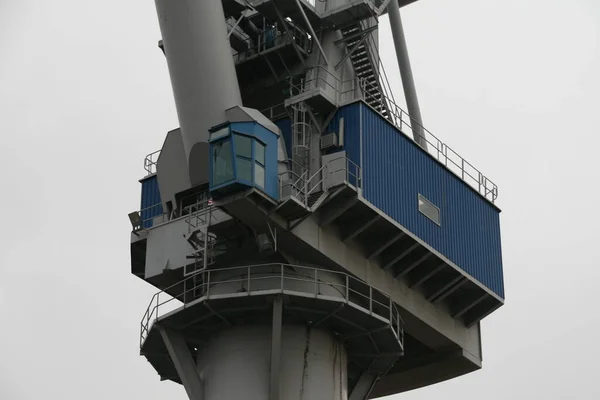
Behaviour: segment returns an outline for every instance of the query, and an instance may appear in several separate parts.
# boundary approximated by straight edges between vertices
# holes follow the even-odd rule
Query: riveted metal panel
[[[504,293],[499,220],[499,210],[424,151],[408,137],[366,105],[361,104],[363,117],[363,196],[368,201],[405,227],[482,284],[502,298]],[[419,194],[440,209],[440,226],[419,212],[418,201]]]
[[[153,219],[155,217],[163,214],[163,210],[159,188],[158,183],[157,175],[153,175],[141,180],[142,187],[141,204],[141,210],[142,228],[148,228],[152,227]]]

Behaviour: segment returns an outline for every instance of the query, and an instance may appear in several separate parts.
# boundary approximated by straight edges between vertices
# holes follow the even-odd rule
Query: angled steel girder
[[[203,385],[200,377],[196,369],[196,364],[195,364],[186,342],[182,335],[178,333],[165,328],[159,325],[159,330],[174,366],[190,400],[203,400]]]
[[[394,265],[413,251],[419,247],[421,245],[417,242],[416,242],[402,253],[394,258],[386,264],[383,268],[385,271],[390,270],[393,266]]]
[[[284,29],[286,33],[286,34],[290,40],[298,58],[305,68],[307,66],[306,61],[300,52],[292,34],[289,29],[286,22],[278,8],[275,3],[274,1],[273,3],[273,7],[278,18]]]
[[[370,254],[367,258],[369,261],[372,260],[378,256],[396,242],[402,238],[406,235],[404,232],[400,232],[402,233],[396,235],[391,239],[377,248],[374,252]]]
[[[420,265],[425,261],[434,255],[432,254],[434,253],[429,252],[415,261],[409,266],[403,270],[399,272],[396,276],[397,279],[402,277],[404,276]]]
[[[324,59],[326,65],[330,64],[329,63],[326,55],[316,34],[302,6],[302,5],[299,0],[296,0],[296,3],[304,20],[308,27],[312,36],[313,36],[313,39],[317,45]]]
[[[435,292],[427,297],[427,300],[434,303],[437,303],[441,301],[457,290],[469,280],[463,275],[460,275],[455,278],[444,285]]]
[[[238,27],[240,23],[245,16],[245,13],[242,13],[242,14],[239,19],[238,19],[234,25],[229,31],[227,35],[228,40],[229,39],[234,30]]]
[[[365,371],[360,377],[357,383],[350,394],[348,400],[366,400],[373,389],[378,379],[378,377],[371,374]]]
[[[339,40],[335,42],[336,45],[340,43],[346,42],[357,37],[361,37],[359,41],[353,45],[351,49],[347,51],[343,58],[335,65],[335,70],[339,69],[340,66],[363,44],[370,34],[372,32],[376,29],[378,25],[374,26],[359,32],[359,33],[351,35],[348,37]]]
[[[381,215],[377,215],[374,217],[366,223],[362,225],[356,229],[347,236],[342,239],[343,243],[353,239],[369,228],[383,217]]]

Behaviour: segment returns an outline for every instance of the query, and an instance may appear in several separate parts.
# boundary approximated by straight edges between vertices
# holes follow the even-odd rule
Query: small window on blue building
[[[440,225],[440,209],[422,195],[418,193],[418,208],[421,213],[438,225]]]
[[[254,181],[257,186],[264,188],[265,184],[265,145],[258,141],[255,141],[255,166]]]
[[[236,156],[237,178],[244,181],[252,182],[252,142],[253,140],[249,137],[237,134],[234,136],[236,152]]]
[[[234,175],[232,151],[231,141],[229,139],[213,144],[213,150],[212,154],[213,160],[213,185],[216,186],[225,183],[234,179]]]

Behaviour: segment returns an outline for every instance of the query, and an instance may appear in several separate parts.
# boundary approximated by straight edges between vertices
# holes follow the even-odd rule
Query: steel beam
[[[326,65],[330,64],[329,63],[326,55],[316,34],[299,0],[296,0],[296,3],[303,18],[309,29],[313,39],[317,45],[324,59]]]
[[[320,219],[319,224],[321,226],[325,226],[331,223],[355,205],[359,200],[355,197],[348,200],[343,204],[341,205],[335,210],[326,214]]]
[[[408,286],[411,288],[418,286],[424,283],[436,274],[446,267],[446,266],[445,262],[441,262],[438,266],[418,279],[413,283],[412,283]]]
[[[379,378],[365,371],[360,377],[357,383],[350,394],[347,400],[366,400],[374,387],[378,379]]]
[[[414,139],[421,147],[427,150],[427,143],[424,136],[423,125],[415,84],[407,48],[406,39],[404,33],[399,10],[399,5],[397,0],[390,0],[388,7],[388,14],[400,72],[404,91]]]
[[[203,385],[200,377],[198,374],[194,361],[183,336],[162,326],[158,327],[171,359],[190,400],[203,400]]]
[[[229,39],[234,30],[238,27],[240,23],[245,16],[245,15],[243,12],[242,14],[238,20],[236,22],[229,32],[228,31],[227,38]]]
[[[406,250],[398,256],[393,259],[389,262],[383,267],[384,270],[388,270],[399,261],[403,258],[405,257],[421,245],[417,242],[416,242]]]
[[[281,385],[280,381],[281,365],[282,328],[282,311],[283,309],[281,296],[277,296],[274,300],[273,305],[272,333],[271,342],[271,354],[270,387],[270,393],[269,400],[279,400],[281,396]]]
[[[489,295],[486,293],[480,296],[480,297],[473,301],[472,301],[465,305],[455,313],[453,314],[453,318],[459,318],[479,304],[486,299]]]
[[[457,290],[469,280],[461,274],[455,278],[444,285],[431,295],[427,297],[427,300],[431,302],[436,302],[436,303],[441,301]]]
[[[434,255],[432,254],[434,253],[429,252],[428,253],[421,257],[396,275],[396,279],[398,279],[404,276],[413,270],[420,265],[425,261]]]
[[[361,46],[368,37],[368,35],[364,35],[356,44],[353,45],[351,49],[347,51],[343,58],[336,64],[335,69],[336,70],[338,70],[341,65],[354,53],[359,46]]]
[[[305,67],[307,66],[305,58],[303,57],[298,48],[298,47],[295,42],[293,35],[290,31],[285,20],[282,15],[275,3],[276,2],[273,2],[273,6],[276,14],[286,33],[286,34],[290,40],[295,51],[300,61],[303,65]]]
[[[395,236],[391,239],[382,245],[367,257],[368,261],[372,260],[395,243],[400,239],[406,235],[403,231],[401,233]]]
[[[363,232],[369,228],[375,223],[381,219],[381,215],[377,215],[366,223],[360,226],[359,228],[355,230],[342,240],[344,241],[342,242],[346,242],[353,239]]]

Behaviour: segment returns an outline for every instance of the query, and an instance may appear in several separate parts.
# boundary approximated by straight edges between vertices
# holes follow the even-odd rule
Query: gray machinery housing
[[[145,157],[140,211],[131,212],[131,272],[157,288],[140,323],[140,351],[161,378],[181,383],[191,400],[369,399],[415,389],[475,371],[482,366],[480,321],[505,303],[496,185],[423,126],[399,10],[414,1],[392,0],[155,0],[162,37],[158,44],[166,57],[180,126],[167,134],[162,149]],[[379,56],[378,21],[389,14],[408,110],[397,107]]]

